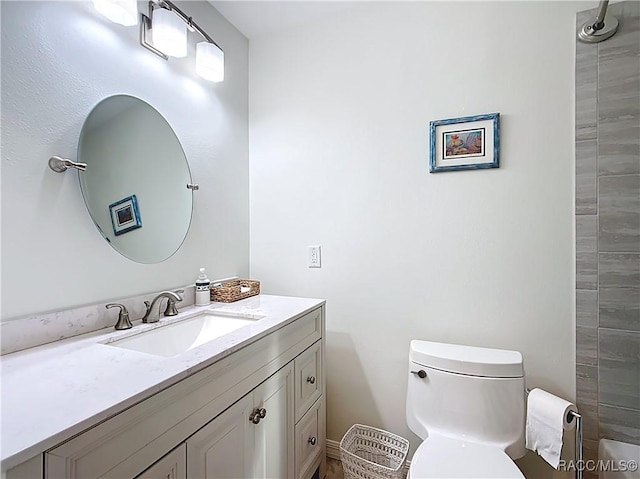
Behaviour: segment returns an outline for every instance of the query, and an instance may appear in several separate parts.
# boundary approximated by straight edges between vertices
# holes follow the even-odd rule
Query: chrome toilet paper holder
[[[575,420],[576,429],[575,430],[575,479],[583,479],[583,445],[582,416],[578,413],[570,410],[567,414],[566,422],[571,423]],[[525,391],[527,395],[531,392],[531,388],[526,388]]]

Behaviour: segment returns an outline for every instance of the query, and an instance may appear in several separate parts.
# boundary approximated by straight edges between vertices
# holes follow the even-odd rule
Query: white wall
[[[179,2],[184,11],[191,16],[222,46],[226,56],[226,79],[215,85],[196,76],[194,67],[196,34],[191,34],[188,58],[165,61],[138,45],[138,28],[115,25],[95,11],[91,2],[2,2],[1,1],[2,135],[2,319],[165,289],[192,282],[203,265],[211,278],[248,274],[249,253],[248,208],[248,41],[206,2]],[[137,96],[154,106],[173,127],[184,148],[194,180],[201,188],[195,195],[191,229],[181,249],[167,261],[154,265],[136,264],[117,253],[103,240],[87,214],[75,170],[60,174],[50,171],[46,162],[52,154],[75,159],[79,134],[85,117],[102,98],[119,93]],[[147,10],[147,2],[139,2],[140,11]],[[171,219],[168,214],[166,227],[171,228]]]
[[[251,276],[262,280],[263,292],[327,298],[328,439],[339,440],[350,424],[361,422],[385,428],[414,439],[405,425],[405,399],[409,340],[413,338],[519,350],[524,354],[528,386],[540,386],[570,399],[575,397],[574,358],[573,147],[575,12],[594,5],[589,2],[471,2],[371,2],[316,26],[259,38],[250,42],[250,118]],[[501,112],[501,165],[499,169],[432,174],[428,172],[428,121],[491,112]],[[307,269],[307,245],[322,245],[322,269]]]

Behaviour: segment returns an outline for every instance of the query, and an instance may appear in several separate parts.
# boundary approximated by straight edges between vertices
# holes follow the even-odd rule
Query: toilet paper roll
[[[533,389],[529,394],[527,402],[526,437],[526,448],[536,452],[557,470],[563,445],[562,439],[564,430],[574,429],[576,421],[569,415],[570,411],[578,412],[575,405],[561,398],[540,389]]]

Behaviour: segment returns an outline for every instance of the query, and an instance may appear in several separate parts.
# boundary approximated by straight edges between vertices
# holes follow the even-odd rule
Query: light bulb
[[[187,32],[186,25],[181,18],[169,10],[162,8],[153,10],[152,25],[153,46],[168,56],[177,57],[184,57],[187,53]]]
[[[196,73],[208,81],[216,82],[220,82],[224,80],[224,52],[216,45],[209,42],[199,42],[196,47]]]
[[[136,0],[93,0],[94,7],[103,15],[113,22],[126,26],[132,26],[137,24],[138,20],[138,13]]]

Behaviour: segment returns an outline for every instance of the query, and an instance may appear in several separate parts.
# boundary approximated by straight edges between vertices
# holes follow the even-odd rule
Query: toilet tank
[[[451,437],[498,447],[506,452],[513,460],[524,456],[525,398],[523,360],[520,352],[413,340],[410,349],[406,411],[408,425],[413,432],[424,439],[433,434]]]

